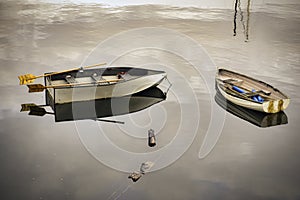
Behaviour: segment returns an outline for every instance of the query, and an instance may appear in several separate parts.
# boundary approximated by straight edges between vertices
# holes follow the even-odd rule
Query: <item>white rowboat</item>
[[[166,72],[139,68],[125,67],[107,67],[109,68],[104,68],[80,70],[64,73],[57,74],[45,77],[45,87],[47,95],[50,99],[46,101],[56,104],[61,104],[80,101],[87,101],[95,99],[99,99],[125,96],[137,93],[153,86],[160,84],[166,77]]]

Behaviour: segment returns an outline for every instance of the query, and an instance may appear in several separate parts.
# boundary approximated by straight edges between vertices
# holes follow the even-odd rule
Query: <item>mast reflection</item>
[[[233,20],[234,25],[233,32],[233,36],[236,36],[236,23],[237,11],[237,7],[239,0],[235,0],[234,11],[234,22]]]
[[[234,11],[233,28],[233,36],[236,36],[237,34],[237,30],[236,32],[237,27],[237,23],[236,23],[238,12],[240,13],[240,19],[242,26],[243,32],[245,36],[245,42],[248,42],[249,38],[249,32],[250,26],[249,28],[250,20],[250,6],[251,0],[247,0],[247,9],[246,7],[247,14],[247,18],[246,25],[245,25],[243,12],[241,6],[241,0],[235,0],[234,7]]]

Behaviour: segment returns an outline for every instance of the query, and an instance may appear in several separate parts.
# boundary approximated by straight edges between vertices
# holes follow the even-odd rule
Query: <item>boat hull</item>
[[[105,85],[91,85],[59,88],[49,89],[49,93],[52,94],[55,104],[62,104],[71,102],[82,101],[87,101],[95,99],[101,99],[105,98],[118,97],[127,96],[132,94],[137,93],[153,86],[160,84],[166,76],[166,73],[158,73],[160,74],[149,75],[140,77],[127,81],[121,81],[116,83]]]

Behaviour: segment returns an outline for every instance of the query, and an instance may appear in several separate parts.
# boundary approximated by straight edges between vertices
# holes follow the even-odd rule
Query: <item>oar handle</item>
[[[105,65],[108,63],[98,63],[100,64],[96,64],[83,67],[76,68],[65,70],[59,72],[55,72],[48,74],[36,76],[35,78],[45,77],[54,75],[68,72],[82,69],[92,68],[98,66]]]

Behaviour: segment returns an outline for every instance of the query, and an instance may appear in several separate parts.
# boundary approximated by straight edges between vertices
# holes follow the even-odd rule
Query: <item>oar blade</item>
[[[33,82],[36,77],[34,75],[30,74],[24,74],[26,75],[22,75],[18,76],[18,77],[20,81],[20,85],[28,84]]]
[[[32,85],[27,85],[27,86],[29,89],[29,93],[37,92],[41,92],[44,91],[45,88],[46,87],[40,84],[30,84]]]
[[[21,108],[20,112],[29,111],[30,111],[30,108],[38,105],[34,104],[35,103],[28,103],[26,104],[21,104]]]
[[[45,109],[37,106],[34,106],[30,108],[30,110],[29,115],[42,116],[43,116],[47,113]]]

